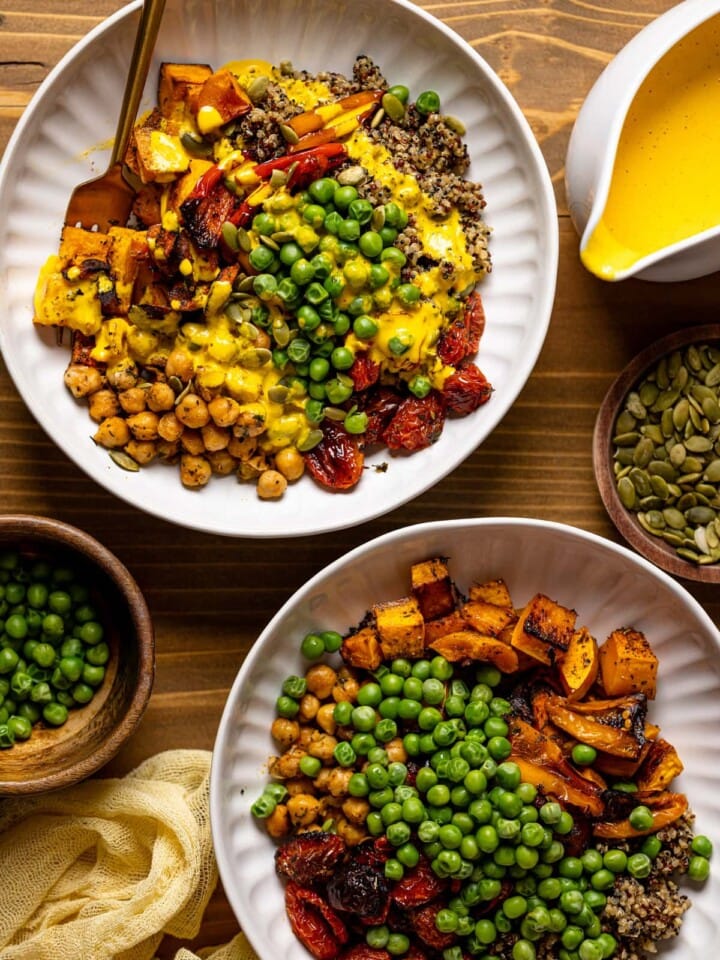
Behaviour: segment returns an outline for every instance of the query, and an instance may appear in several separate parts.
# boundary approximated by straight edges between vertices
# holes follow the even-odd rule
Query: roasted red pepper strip
[[[341,143],[331,143],[322,145],[295,155],[285,155],[256,165],[253,172],[261,179],[266,179],[275,170],[285,170],[294,163],[310,157],[323,157],[332,158],[346,156],[346,149]]]
[[[202,199],[208,197],[213,191],[217,185],[224,177],[224,172],[218,165],[214,165],[205,172],[199,179],[191,192],[186,199]]]

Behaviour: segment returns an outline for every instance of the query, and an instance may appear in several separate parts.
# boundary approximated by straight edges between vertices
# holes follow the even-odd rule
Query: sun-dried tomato
[[[355,391],[360,392],[367,389],[378,381],[380,373],[380,365],[374,361],[366,354],[356,354],[353,364],[348,372],[353,381]]]
[[[435,902],[422,907],[411,914],[412,925],[415,933],[427,946],[437,950],[444,950],[453,944],[456,938],[454,933],[444,933],[437,929],[436,920],[438,912],[443,908],[443,904]]]
[[[390,883],[379,870],[368,864],[363,864],[354,859],[339,867],[334,873],[327,884],[328,899],[331,906],[338,910],[349,912],[360,918],[377,916],[382,913],[388,903]]]
[[[482,334],[485,326],[485,315],[481,297],[477,291],[473,291],[466,300],[462,313],[457,315],[443,332],[438,340],[437,353],[442,362],[451,366],[457,366],[463,359],[473,356],[477,352]]]
[[[455,371],[443,384],[442,396],[446,411],[453,414],[462,415],[469,414],[487,401],[492,393],[492,387],[478,367],[473,362],[466,362]]]
[[[339,422],[328,420],[323,425],[323,439],[311,450],[305,454],[305,460],[308,471],[315,480],[323,486],[333,490],[345,490],[354,487],[361,477],[364,463],[364,457],[356,437],[349,434]]]
[[[416,944],[411,943],[409,949],[403,956],[405,960],[427,960],[427,956],[425,952],[420,949]]]
[[[337,914],[322,898],[318,893],[291,880],[286,887],[285,895],[286,911],[294,934],[317,960],[334,960],[338,955],[342,946],[348,941],[348,932],[343,922]]]
[[[354,856],[357,862],[367,864],[371,866],[382,868],[388,859],[393,856],[394,847],[391,845],[386,836],[383,835],[373,839],[366,839],[354,848]]]
[[[382,442],[383,433],[397,411],[403,399],[398,392],[389,387],[379,387],[362,394],[358,399],[358,406],[361,411],[367,413],[368,423],[362,439],[364,448]]]
[[[426,448],[438,439],[443,429],[445,415],[442,403],[438,394],[434,392],[423,398],[409,397],[403,400],[381,437],[389,449],[414,451]]]
[[[391,896],[394,902],[400,907],[407,909],[418,907],[431,901],[446,889],[447,882],[436,875],[426,858],[421,858],[417,865],[406,872],[402,879],[394,885]]]
[[[360,943],[344,951],[340,956],[339,960],[391,960],[391,955],[384,949],[373,948],[364,943]],[[406,952],[405,957],[410,956]]]
[[[320,831],[294,836],[276,850],[275,857],[276,870],[279,875],[306,885],[330,879],[347,850],[347,845],[341,836]]]

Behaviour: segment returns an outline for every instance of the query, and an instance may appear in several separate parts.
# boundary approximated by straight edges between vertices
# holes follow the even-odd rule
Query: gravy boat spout
[[[565,173],[567,199],[571,218],[580,236],[580,256],[586,268],[603,280],[616,281],[631,277],[655,281],[683,281],[720,270],[720,178],[717,174],[720,138],[720,0],[685,0],[640,31],[612,60],[595,83],[579,113],[570,138]]]

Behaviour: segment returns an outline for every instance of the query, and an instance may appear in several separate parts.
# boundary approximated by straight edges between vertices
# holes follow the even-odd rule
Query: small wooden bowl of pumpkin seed
[[[639,353],[613,382],[598,411],[593,440],[593,462],[601,499],[619,532],[641,555],[674,576],[699,582],[720,583],[720,323],[678,330]]]

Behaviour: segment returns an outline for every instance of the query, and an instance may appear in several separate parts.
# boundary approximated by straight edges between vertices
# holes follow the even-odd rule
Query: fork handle
[[[127,81],[123,97],[118,124],[110,157],[111,166],[123,160],[137,114],[165,6],[166,0],[144,0],[129,68]]]

